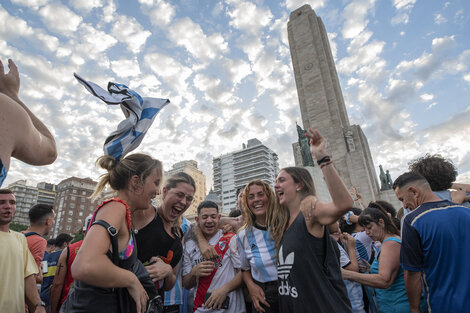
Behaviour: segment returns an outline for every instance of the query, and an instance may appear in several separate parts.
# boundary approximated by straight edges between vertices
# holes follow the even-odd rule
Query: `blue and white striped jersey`
[[[278,277],[276,262],[276,257],[277,251],[275,245],[275,243],[268,230],[255,227],[242,229],[237,236],[242,270],[251,270],[251,273],[254,280],[261,282],[277,281]]]
[[[356,241],[356,247],[357,257],[358,261],[362,258],[369,262],[371,258],[372,254],[373,240],[363,231],[361,232],[357,232],[352,234],[352,235]]]

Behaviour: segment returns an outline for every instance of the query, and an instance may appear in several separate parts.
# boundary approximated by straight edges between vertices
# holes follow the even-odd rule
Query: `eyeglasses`
[[[186,198],[186,202],[189,203],[191,203],[193,200],[193,196],[186,195],[186,194],[180,191],[173,191],[173,192],[179,200],[183,200],[181,199]]]

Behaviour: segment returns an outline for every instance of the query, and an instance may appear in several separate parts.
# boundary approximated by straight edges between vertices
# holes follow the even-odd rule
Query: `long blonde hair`
[[[248,206],[248,197],[251,186],[256,185],[262,187],[263,191],[266,195],[268,200],[268,203],[266,215],[266,223],[269,231],[278,248],[284,229],[279,223],[279,219],[278,219],[280,208],[277,196],[275,194],[271,186],[265,182],[261,180],[252,180],[245,186],[243,191],[242,198],[242,212],[244,219],[244,224],[243,228],[250,229],[254,226],[255,221],[255,217]]]

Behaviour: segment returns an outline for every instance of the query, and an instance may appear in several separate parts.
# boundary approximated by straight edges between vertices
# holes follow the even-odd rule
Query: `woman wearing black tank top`
[[[353,201],[347,189],[338,174],[325,150],[326,139],[317,131],[308,130],[305,135],[310,139],[310,151],[321,169],[332,200],[327,203],[318,201],[311,175],[307,169],[298,167],[290,167],[282,169],[276,179],[275,189],[282,209],[269,220],[273,229],[273,236],[278,246],[278,267],[280,306],[282,312],[351,312],[351,308],[344,283],[341,276],[336,244],[332,242],[325,226],[335,222],[353,206]]]

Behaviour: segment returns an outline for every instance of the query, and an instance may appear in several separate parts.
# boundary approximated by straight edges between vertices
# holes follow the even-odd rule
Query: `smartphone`
[[[222,304],[221,309],[227,309],[229,308],[230,298],[231,297],[227,296]],[[211,295],[211,292],[207,292],[204,298],[204,303],[206,303],[208,299]]]

